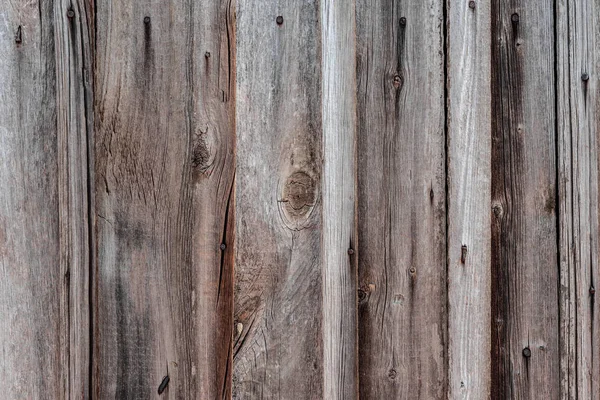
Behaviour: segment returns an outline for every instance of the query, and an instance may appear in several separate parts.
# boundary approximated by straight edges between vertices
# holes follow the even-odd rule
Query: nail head
[[[226,248],[226,244],[225,243],[221,243],[220,245],[220,249],[223,250],[227,249]]]
[[[276,21],[276,22],[278,25],[282,25],[283,23],[283,17],[281,16],[277,16]]]
[[[592,285],[589,290],[590,295],[595,295],[596,291],[594,287]]]
[[[525,347],[522,352],[523,356],[527,358],[531,357],[531,351],[529,347]]]
[[[589,80],[589,75],[587,73],[583,73],[581,77],[581,78],[584,82]]]
[[[210,58],[211,57],[211,53],[207,51],[206,53],[205,51],[205,58]]]
[[[151,20],[149,16],[144,17],[144,20],[143,20],[145,24],[149,24]]]
[[[67,17],[69,18],[73,18],[75,16],[75,12],[71,9],[67,11]]]
[[[348,248],[348,253],[349,255],[353,255],[354,253],[354,251],[351,247],[349,250]]]
[[[475,9],[475,5],[476,7],[475,1],[469,1],[469,8],[474,9]]]
[[[399,21],[399,22],[401,26],[405,26],[406,24],[406,19],[405,17],[401,17]]]
[[[520,18],[518,13],[513,13],[511,17],[511,21],[514,23],[515,23],[519,22]]]

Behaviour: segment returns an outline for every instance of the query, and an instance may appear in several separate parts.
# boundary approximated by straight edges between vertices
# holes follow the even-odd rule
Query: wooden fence
[[[0,0],[0,391],[2,399],[375,399],[600,399],[600,315],[594,304],[599,271],[600,0],[236,0]]]

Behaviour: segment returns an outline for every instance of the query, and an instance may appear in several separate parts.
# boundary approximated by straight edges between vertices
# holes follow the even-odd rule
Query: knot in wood
[[[398,74],[396,74],[393,78],[393,84],[396,89],[399,89],[402,85],[403,81],[402,77]]]
[[[301,171],[297,171],[290,175],[287,179],[283,188],[283,195],[280,202],[285,213],[288,219],[293,222],[306,218],[315,204],[316,196],[316,188],[315,181],[307,174]]]
[[[396,379],[397,375],[397,371],[393,368],[388,371],[388,377],[392,380]]]

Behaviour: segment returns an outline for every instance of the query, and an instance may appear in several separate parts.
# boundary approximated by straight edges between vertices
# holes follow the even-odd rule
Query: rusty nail
[[[22,41],[22,28],[19,24],[15,37],[15,42],[17,43],[21,43]]]
[[[354,253],[354,251],[351,247],[349,250],[348,248],[348,253],[349,255],[353,255]]]
[[[282,25],[283,23],[283,17],[281,16],[277,16],[276,21],[276,22],[278,25]]]
[[[589,289],[590,296],[591,295],[595,295],[596,290],[595,289],[592,285]]]
[[[159,395],[162,394],[167,387],[169,383],[170,379],[168,375],[166,375],[161,382],[158,388],[158,393]]]
[[[469,1],[469,8],[474,9],[475,9],[475,5],[476,7],[475,1]]]
[[[220,245],[220,249],[223,250],[227,249],[226,248],[226,244],[225,243],[221,243]]]
[[[149,24],[151,20],[149,16],[145,16],[143,21],[145,24]]]
[[[531,351],[529,347],[525,347],[522,352],[523,356],[527,358],[531,357]]]
[[[514,23],[518,23],[520,18],[518,13],[513,13],[511,16],[511,21]]]
[[[211,54],[211,53],[207,51],[206,53],[205,51],[205,58],[210,58]]]
[[[406,19],[405,17],[401,17],[399,21],[399,22],[401,26],[405,26],[406,24]]]
[[[589,80],[589,75],[587,73],[583,73],[581,77],[581,78],[584,82]]]
[[[464,263],[466,262],[466,258],[468,250],[467,246],[466,245],[462,245],[461,250],[461,263],[465,264]]]
[[[67,12],[67,17],[71,19],[72,18],[75,16],[75,12],[71,9],[70,8]]]

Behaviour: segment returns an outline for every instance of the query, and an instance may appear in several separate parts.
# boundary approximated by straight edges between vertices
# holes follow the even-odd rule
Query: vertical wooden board
[[[491,291],[491,244],[490,237],[491,209],[491,95],[490,72],[491,42],[490,0],[457,2],[447,1],[447,80],[448,84],[447,103],[448,243],[448,333],[449,399],[486,399],[490,397]]]
[[[56,62],[56,83],[59,175],[58,179],[61,263],[65,266],[65,279],[68,291],[65,295],[65,304],[68,308],[68,321],[64,321],[69,335],[69,358],[62,360],[63,368],[68,369],[69,398],[76,399],[90,398],[90,369],[91,365],[90,342],[90,276],[91,261],[90,246],[91,240],[90,211],[90,183],[91,151],[93,127],[92,62],[93,8],[85,1],[74,2],[63,0],[54,3],[55,46]]]
[[[95,158],[97,259],[94,294],[94,398],[155,398],[164,376],[171,378],[164,394],[174,398],[228,398],[230,391],[229,378],[231,359],[233,250],[232,223],[235,136],[234,131],[234,32],[232,3],[227,0],[197,1],[131,2],[104,0],[96,4],[97,15],[95,73]]]
[[[324,380],[324,398],[350,400],[358,398],[357,361],[357,260],[354,249],[356,241],[355,210],[356,166],[356,106],[355,1],[322,0],[321,5],[321,16],[323,81],[322,85],[323,151],[323,288]]]
[[[493,220],[492,225],[492,328],[492,377],[493,399],[556,399],[559,395],[558,287],[557,246],[555,137],[554,36],[554,11],[551,3],[542,1],[506,1],[493,0],[492,5],[492,82],[493,88],[492,185]]]
[[[557,54],[556,61],[557,83],[558,173],[560,252],[560,310],[561,360],[560,381],[561,399],[600,399],[600,336],[598,332],[600,316],[596,308],[596,288],[600,279],[599,263],[599,230],[598,189],[599,183],[598,134],[600,127],[598,85],[598,72],[600,68],[600,25],[598,21],[600,14],[600,3],[580,0],[562,0],[557,2]]]
[[[1,1],[0,7],[0,126],[0,249],[0,379],[3,383],[2,397],[11,399],[24,398],[66,398],[68,394],[68,280],[65,276],[66,268],[60,253],[59,194],[58,145],[56,91],[56,71],[53,22],[54,11],[52,2],[19,2]]]
[[[272,0],[259,2],[239,0],[237,11],[237,118],[236,235],[235,321],[233,397],[239,399],[280,398],[323,399],[322,293],[321,208],[321,144],[321,61],[319,21],[320,6],[318,1]]]
[[[441,399],[447,396],[446,317],[446,237],[445,152],[443,23],[443,1],[435,0],[421,1],[357,0],[357,24],[358,147],[359,323],[359,367],[360,397],[368,399]]]

